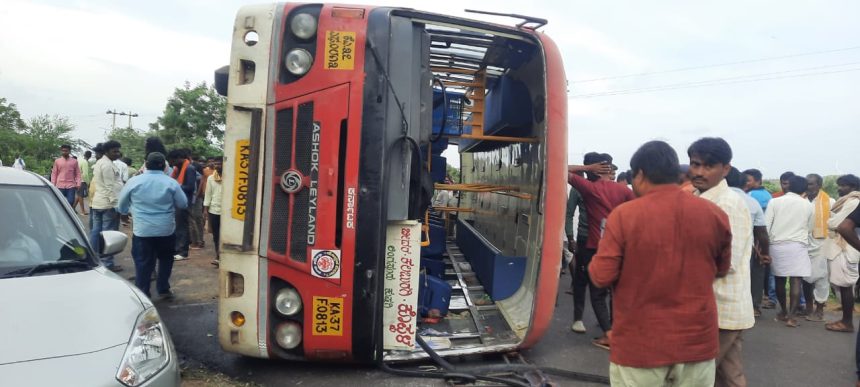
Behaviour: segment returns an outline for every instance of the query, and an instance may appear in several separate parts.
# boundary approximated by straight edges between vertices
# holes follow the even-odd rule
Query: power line
[[[688,81],[677,83],[626,89],[605,91],[592,93],[575,94],[570,97],[578,97],[590,95],[597,95],[632,92],[643,90],[660,89],[681,86],[695,85],[712,83],[716,83],[733,80],[749,78],[755,78],[773,75],[816,70],[860,64],[860,61],[856,61],[838,64],[808,67],[788,70],[760,73],[728,77],[718,78],[700,81]]]
[[[760,62],[783,59],[806,56],[816,55],[860,49],[860,46],[854,46],[845,48],[826,50],[807,52],[780,56],[768,57],[731,62],[727,62],[707,65],[685,67],[673,69],[657,71],[637,73],[580,80],[570,81],[570,84],[594,82],[599,81],[652,75],[686,71],[717,67]]]
[[[660,91],[681,89],[703,87],[744,83],[793,78],[840,73],[855,71],[860,71],[860,68],[852,68],[850,69],[829,71],[815,72],[800,74],[750,79],[704,83],[690,83],[686,85],[682,84],[670,87],[668,86],[649,88],[623,90],[598,93],[574,95],[568,98],[592,98],[606,96],[643,93]]]

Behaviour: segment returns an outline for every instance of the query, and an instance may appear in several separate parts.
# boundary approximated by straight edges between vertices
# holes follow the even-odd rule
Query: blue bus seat
[[[457,219],[457,244],[488,294],[495,300],[503,300],[514,294],[521,285],[525,274],[526,256],[508,256],[503,254],[467,222],[462,219]]]
[[[430,172],[432,178],[435,183],[444,183],[447,172],[447,159],[441,156],[433,155],[431,158],[431,168]]]
[[[422,269],[429,275],[440,279],[444,278],[445,272],[445,263],[443,260],[442,256],[433,256],[423,257],[420,260],[421,269]]]
[[[441,258],[445,251],[446,241],[446,234],[444,224],[437,224],[431,221],[429,231],[430,245],[421,248],[421,257],[437,257]]]
[[[449,309],[452,291],[451,285],[440,278],[423,274],[419,274],[419,281],[418,306],[419,314],[423,317],[427,317],[430,311],[434,309],[438,311],[439,315],[443,317],[447,315]]]
[[[513,79],[506,74],[489,84],[489,90],[485,98],[483,121],[483,134],[487,136],[528,137],[532,136],[533,111],[531,98],[527,86],[521,81]],[[510,144],[506,142],[501,142],[489,140],[461,139],[457,142],[461,152],[476,152],[492,150]],[[463,132],[471,135],[471,127],[464,128]]]
[[[531,134],[532,124],[532,103],[528,89],[522,81],[515,80],[506,75],[499,78],[492,87],[486,97],[485,102],[484,125],[484,134],[489,135],[522,137],[526,137]]]

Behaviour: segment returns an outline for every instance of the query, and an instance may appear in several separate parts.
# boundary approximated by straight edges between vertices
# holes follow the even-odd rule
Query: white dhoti
[[[770,244],[770,255],[772,258],[771,271],[774,276],[783,277],[807,277],[811,275],[811,263],[807,247],[804,243],[789,241],[783,241]]]
[[[858,262],[851,262],[846,255],[843,253],[829,261],[830,281],[833,285],[841,287],[853,287],[854,285],[860,277],[860,273],[858,273]]]
[[[802,278],[804,281],[815,286],[813,293],[815,302],[821,303],[825,303],[829,297],[830,289],[830,285],[828,261],[823,255],[820,250],[816,251],[810,251],[810,256],[811,272],[810,276]]]

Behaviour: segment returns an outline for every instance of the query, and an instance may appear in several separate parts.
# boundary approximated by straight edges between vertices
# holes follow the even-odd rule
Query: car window
[[[0,185],[0,274],[6,271],[53,261],[89,259],[90,254],[86,246],[84,237],[54,193],[44,187],[29,187]]]

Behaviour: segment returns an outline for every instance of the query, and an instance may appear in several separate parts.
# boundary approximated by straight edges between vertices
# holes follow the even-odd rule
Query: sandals
[[[600,337],[600,338],[593,339],[591,343],[595,346],[606,350],[610,350],[610,346],[609,339],[606,337]]]
[[[774,319],[774,321],[783,323],[788,327],[790,327],[795,328],[799,326],[798,322],[792,317],[788,317],[787,315],[783,314],[778,314]]]
[[[805,318],[807,321],[816,322],[824,322],[825,320],[823,316],[823,313],[820,313],[816,311],[811,314]]]
[[[828,322],[830,323],[825,324],[825,328],[831,331],[840,332],[853,333],[854,331],[854,326],[849,326],[845,324],[841,321]]]

